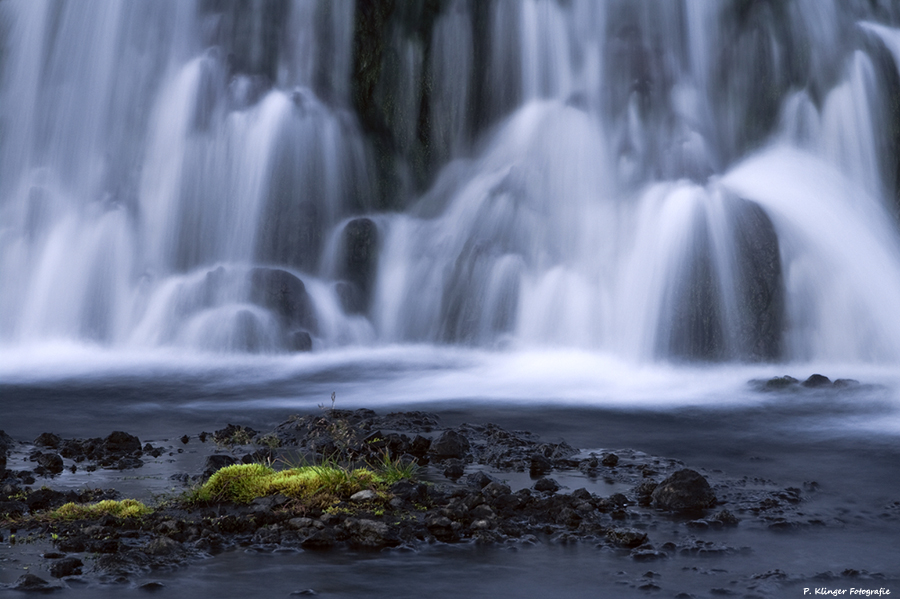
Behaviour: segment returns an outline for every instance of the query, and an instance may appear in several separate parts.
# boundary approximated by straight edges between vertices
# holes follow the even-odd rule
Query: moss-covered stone
[[[277,494],[296,499],[310,499],[314,497],[338,499],[348,497],[359,491],[369,488],[376,488],[386,482],[379,475],[368,469],[346,469],[334,466],[307,466],[278,471],[260,464],[243,464],[225,467],[214,474],[195,494],[195,498],[200,501],[228,501],[236,503],[248,503],[257,498]]]

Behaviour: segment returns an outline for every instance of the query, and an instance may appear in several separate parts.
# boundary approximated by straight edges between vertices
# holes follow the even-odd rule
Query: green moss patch
[[[317,466],[307,466],[278,471],[260,464],[246,464],[225,467],[213,474],[207,482],[196,491],[194,498],[199,501],[228,501],[236,503],[248,503],[259,497],[278,494],[297,499],[328,498],[336,499],[345,498],[363,489],[376,489],[388,483],[383,477],[368,469],[351,470],[329,465]]]
[[[85,519],[91,519],[106,515],[109,515],[120,518],[139,517],[150,514],[153,510],[137,500],[131,499],[125,499],[120,501],[107,500],[94,504],[84,504],[68,503],[49,513],[50,519],[72,520]]]

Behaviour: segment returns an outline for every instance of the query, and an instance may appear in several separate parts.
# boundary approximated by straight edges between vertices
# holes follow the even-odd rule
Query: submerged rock
[[[33,574],[26,574],[19,577],[11,588],[14,590],[30,592],[45,592],[57,590],[61,587],[51,587],[47,581]]]
[[[786,375],[781,377],[774,377],[765,382],[764,387],[763,385],[764,390],[776,390],[789,388],[799,384],[799,379]]]
[[[810,388],[821,388],[833,386],[831,380],[827,377],[823,375],[819,374],[813,374],[805,380],[802,384],[803,387]]]
[[[250,270],[249,276],[250,290],[249,301],[270,310],[279,320],[287,336],[297,331],[304,331],[315,335],[318,331],[318,323],[312,301],[302,280],[285,270],[259,267]],[[302,340],[292,339],[292,346],[303,345]]]

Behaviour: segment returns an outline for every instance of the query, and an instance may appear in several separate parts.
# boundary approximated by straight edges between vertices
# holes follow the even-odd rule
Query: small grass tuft
[[[374,469],[378,471],[379,477],[385,484],[390,485],[401,480],[414,480],[418,472],[418,466],[415,462],[398,459],[392,459],[386,449],[381,458],[380,462],[374,465]]]

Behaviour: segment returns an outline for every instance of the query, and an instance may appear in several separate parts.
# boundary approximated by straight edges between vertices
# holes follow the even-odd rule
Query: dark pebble
[[[559,490],[560,486],[558,482],[552,478],[542,478],[536,482],[533,488],[537,491],[542,492],[546,492],[553,493]]]
[[[453,460],[443,471],[444,476],[451,480],[456,480],[463,476],[464,472],[464,467],[460,460]]]

